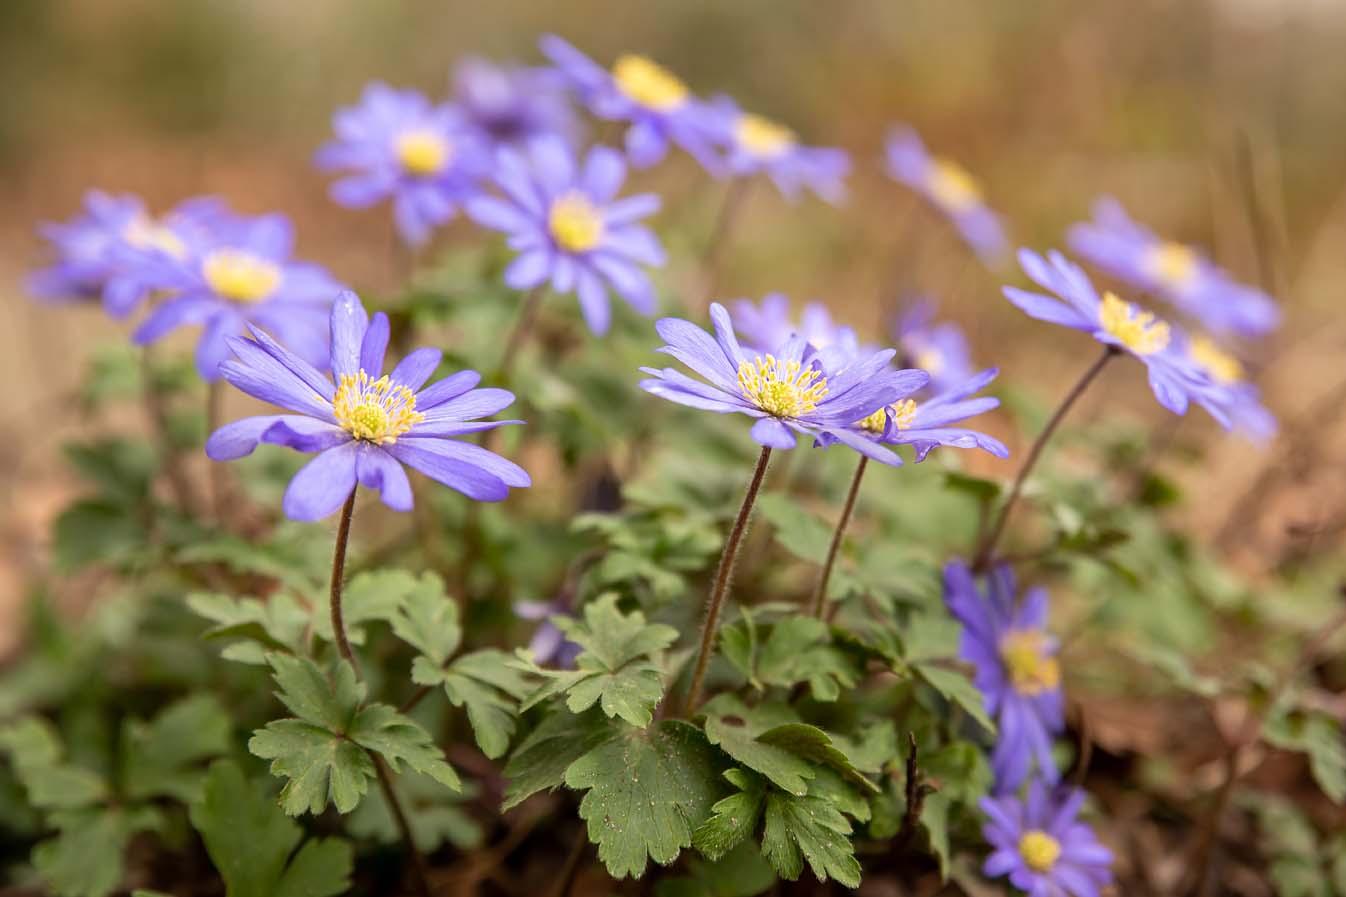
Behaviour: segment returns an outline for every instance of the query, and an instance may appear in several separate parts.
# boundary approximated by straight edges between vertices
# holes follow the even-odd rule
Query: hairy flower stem
[[[699,706],[705,676],[718,628],[719,619],[739,547],[747,528],[753,507],[767,469],[772,449],[763,446],[751,480],[735,521],[727,539],[717,570],[712,591],[708,600],[702,628],[700,647],[684,707],[684,716],[689,715]]]
[[[717,285],[719,262],[744,203],[750,181],[742,177],[734,177],[729,181],[701,259],[702,301],[696,311],[707,308],[713,298]]]
[[[1028,476],[1035,466],[1045,446],[1073,405],[1113,357],[1121,352],[1111,345],[1105,347],[1101,356],[1088,368],[1063,399],[1033,444],[1013,483],[1009,494],[995,522],[982,539],[974,556],[972,567],[974,571],[981,572],[989,565],[995,548],[1004,530],[1009,517],[1021,493]]]
[[[508,385],[515,357],[532,329],[545,294],[545,286],[540,284],[529,291],[525,296],[518,316],[506,342],[500,361],[495,370],[494,380],[503,385]]]
[[[823,619],[826,600],[826,592],[838,552],[853,513],[862,479],[868,463],[868,457],[861,455],[844,504],[822,569],[816,585],[812,600],[810,613],[814,618]]]
[[[351,524],[358,486],[353,488],[342,509],[334,551],[330,587],[330,616],[335,642],[341,657],[351,664],[357,678],[362,678],[361,670],[351,648],[345,629],[341,603],[344,585],[345,564]]]

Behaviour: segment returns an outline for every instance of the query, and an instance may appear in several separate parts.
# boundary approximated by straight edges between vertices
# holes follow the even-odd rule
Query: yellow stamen
[[[135,216],[123,228],[123,238],[132,246],[139,249],[151,249],[161,251],[178,260],[186,255],[186,247],[180,237],[169,228],[149,218],[142,216]]]
[[[1129,350],[1138,355],[1151,355],[1166,348],[1170,340],[1170,329],[1167,323],[1108,292],[1103,297],[1099,315],[1101,328]]]
[[[796,138],[792,131],[761,116],[753,114],[744,114],[739,117],[735,129],[735,138],[739,145],[754,155],[765,157],[772,157],[783,153],[794,145]]]
[[[415,411],[415,396],[405,385],[394,385],[386,374],[374,381],[363,369],[357,374],[341,375],[333,402],[334,415],[338,424],[355,438],[381,445],[391,444],[425,418],[424,414]]]
[[[575,190],[562,195],[553,202],[548,217],[548,226],[552,236],[560,247],[570,252],[586,252],[598,246],[604,236],[605,226],[601,211],[593,205],[585,195]]]
[[[1162,282],[1175,289],[1184,287],[1196,272],[1198,265],[1198,254],[1188,246],[1171,242],[1166,242],[1156,246],[1149,251],[1145,264],[1150,272]]]
[[[1002,638],[999,648],[1001,657],[1012,685],[1016,691],[1023,695],[1034,696],[1059,687],[1061,678],[1059,663],[1055,657],[1048,653],[1049,645],[1048,637],[1039,630],[1011,630]]]
[[[1018,844],[1018,850],[1025,864],[1033,871],[1044,874],[1050,872],[1058,860],[1062,851],[1061,844],[1056,838],[1044,831],[1035,829],[1025,832],[1021,837]]]
[[[900,430],[910,428],[918,407],[914,399],[906,399],[876,411],[865,418],[858,424],[861,428],[871,432],[882,433],[886,429],[887,419],[891,415],[894,428]]]
[[[938,203],[958,212],[976,205],[980,202],[982,194],[978,183],[965,169],[953,162],[941,159],[932,160],[928,183],[929,190]]]
[[[453,148],[451,144],[444,136],[429,130],[409,130],[400,134],[396,139],[394,148],[399,162],[408,173],[417,176],[425,177],[439,174],[452,159]]]
[[[682,81],[666,69],[646,57],[628,54],[618,58],[613,66],[612,73],[618,87],[629,99],[641,105],[657,111],[668,112],[682,105],[688,99],[689,91]]]
[[[800,361],[784,362],[769,354],[764,357],[757,356],[753,362],[741,362],[738,372],[738,383],[745,397],[754,402],[759,408],[776,417],[795,418],[813,411],[828,393],[826,380],[818,369],[812,367],[804,368]]]
[[[1243,366],[1235,357],[1221,349],[1209,338],[1198,336],[1192,338],[1189,347],[1189,356],[1217,382],[1225,385],[1229,385],[1242,381],[1244,374]]]
[[[244,250],[225,248],[211,251],[204,258],[202,269],[206,282],[215,293],[225,298],[242,303],[255,303],[265,300],[280,286],[283,276],[280,267],[271,261]]]

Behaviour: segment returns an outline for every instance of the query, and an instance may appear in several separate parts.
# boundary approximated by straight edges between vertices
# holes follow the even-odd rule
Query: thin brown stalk
[[[538,285],[530,290],[524,297],[519,314],[508,337],[500,360],[495,370],[494,380],[501,384],[508,384],[516,356],[532,329],[545,294],[545,285]]]
[[[730,180],[718,210],[702,256],[700,267],[702,286],[702,296],[701,309],[707,308],[714,297],[718,284],[719,264],[744,205],[750,182],[748,178],[736,177]]]
[[[143,385],[143,401],[174,500],[183,512],[194,515],[200,512],[200,504],[191,480],[182,462],[182,455],[173,444],[168,411],[155,379],[151,347],[146,347],[141,355],[141,373]]]
[[[862,479],[868,463],[868,457],[861,455],[831,541],[825,561],[816,584],[811,604],[811,616],[823,620],[826,601],[826,592],[835,562],[847,528],[853,513]]]
[[[362,676],[360,667],[352,650],[345,630],[342,609],[345,564],[351,524],[358,486],[352,490],[342,509],[334,551],[330,585],[330,618],[336,644],[340,656],[350,663],[358,679]]]

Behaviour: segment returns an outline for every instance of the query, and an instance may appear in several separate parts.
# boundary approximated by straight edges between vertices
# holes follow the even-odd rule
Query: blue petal
[[[356,475],[359,483],[367,488],[377,491],[385,505],[397,511],[410,511],[414,503],[410,483],[402,466],[381,447],[366,444],[362,444],[356,458]]]
[[[302,468],[290,482],[283,499],[283,510],[289,518],[299,521],[312,521],[322,519],[339,509],[356,487],[355,459],[360,445],[353,441],[322,452]]]

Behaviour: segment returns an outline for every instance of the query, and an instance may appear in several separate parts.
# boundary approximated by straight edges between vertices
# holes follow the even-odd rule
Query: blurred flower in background
[[[987,817],[983,832],[993,851],[983,866],[983,873],[989,877],[1007,876],[1015,887],[1034,897],[1098,897],[1112,882],[1112,854],[1099,840],[1091,828],[1076,819],[1086,794],[1079,788],[1052,789],[1040,781],[1031,781],[1025,798],[1011,796],[983,799],[980,806]]]
[[[745,112],[729,97],[718,97],[712,105],[715,140],[725,155],[724,168],[728,176],[747,177],[761,172],[768,176],[785,197],[794,201],[805,187],[830,203],[837,204],[845,198],[845,179],[851,169],[848,153],[840,149],[803,146],[792,130],[760,115]]]
[[[1275,437],[1278,427],[1276,417],[1262,404],[1259,389],[1246,379],[1244,367],[1240,361],[1208,337],[1182,334],[1178,350],[1196,370],[1195,378],[1203,383],[1198,389],[1202,406],[1214,406],[1229,419],[1231,428],[1256,443],[1265,444]]]
[[[911,304],[898,320],[894,332],[903,365],[921,368],[931,376],[930,390],[938,391],[964,384],[975,373],[967,340],[961,328],[952,322],[936,322],[937,305],[933,300],[919,299]]]
[[[805,305],[797,325],[792,316],[789,298],[779,292],[766,295],[758,305],[747,299],[736,300],[732,306],[732,319],[735,330],[743,339],[744,347],[756,353],[766,353],[785,343],[794,335],[799,335],[813,348],[825,374],[836,373],[855,360],[862,350],[855,329],[835,323],[828,309],[822,302],[810,302]],[[874,351],[874,347],[866,347],[865,351]]]
[[[485,141],[494,146],[522,145],[532,138],[554,135],[573,143],[577,135],[578,125],[564,88],[564,79],[554,69],[499,64],[477,57],[468,57],[457,64],[453,80],[454,97],[467,121]]]

